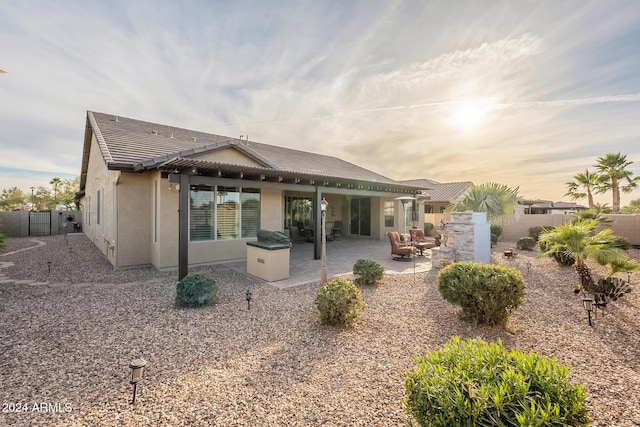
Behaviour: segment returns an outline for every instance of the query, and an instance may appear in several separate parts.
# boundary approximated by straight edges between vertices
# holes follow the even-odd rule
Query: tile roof
[[[156,169],[165,164],[182,160],[199,154],[232,147],[242,152],[253,159],[267,171],[274,171],[308,176],[334,178],[373,183],[387,184],[400,187],[413,187],[408,183],[394,180],[338,158],[324,155],[250,141],[170,126],[102,113],[88,111],[83,160],[83,174],[86,173],[86,164],[88,160],[88,149],[92,132],[95,136],[108,169],[138,172],[149,169]],[[255,173],[261,168],[253,168]],[[229,165],[237,167],[242,165]]]
[[[417,187],[424,189],[426,194],[430,195],[430,201],[435,202],[453,202],[463,195],[467,189],[474,184],[470,181],[458,182],[442,183],[427,179],[414,179],[410,180],[405,180],[399,181],[405,184]]]

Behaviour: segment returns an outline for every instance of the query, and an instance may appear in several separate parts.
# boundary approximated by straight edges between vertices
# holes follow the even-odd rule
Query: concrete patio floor
[[[355,262],[359,259],[367,259],[375,261],[383,266],[386,274],[411,274],[429,271],[432,267],[432,250],[424,250],[424,256],[419,256],[407,261],[394,261],[391,256],[391,247],[388,240],[383,241],[366,238],[360,238],[340,237],[342,238],[327,243],[327,276],[329,280],[342,276],[352,274]],[[314,243],[296,242],[290,254],[290,274],[288,279],[270,282],[264,282],[281,289],[285,289],[296,286],[320,281],[322,261],[314,259]],[[225,264],[231,269],[246,274],[246,261]]]

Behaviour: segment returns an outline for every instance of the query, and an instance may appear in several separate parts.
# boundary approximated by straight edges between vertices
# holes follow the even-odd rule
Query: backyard
[[[313,302],[320,282],[280,289],[223,265],[197,270],[215,278],[219,285],[218,304],[200,309],[178,309],[174,307],[176,273],[139,269],[115,272],[85,235],[38,237],[45,245],[0,257],[0,336],[0,425],[233,425],[325,425],[406,425],[408,418],[402,404],[405,373],[414,367],[413,355],[438,348],[456,334],[464,338],[502,339],[506,347],[553,357],[572,368],[571,381],[585,385],[594,426],[640,426],[640,287],[640,272],[631,273],[632,293],[611,304],[604,316],[599,313],[590,328],[580,297],[572,293],[578,279],[574,268],[562,268],[548,258],[537,258],[537,252],[520,251],[513,259],[503,258],[502,251],[514,243],[499,243],[492,251],[492,261],[521,269],[527,286],[526,302],[514,312],[506,328],[477,326],[459,319],[459,308],[444,301],[436,287],[437,268],[421,273],[387,275],[384,286],[360,288],[368,306],[357,323],[349,329],[321,325]],[[130,402],[132,395],[129,361],[143,357],[148,363],[133,406]],[[6,253],[37,245],[29,239],[7,239]],[[248,288],[252,293],[250,311],[244,295]],[[632,249],[629,254],[639,260],[640,250]],[[605,272],[594,266],[597,275]]]

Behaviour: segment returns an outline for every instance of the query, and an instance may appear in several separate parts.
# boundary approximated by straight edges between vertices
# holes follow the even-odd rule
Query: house
[[[79,196],[83,215],[83,231],[117,268],[151,265],[161,270],[183,268],[183,263],[193,266],[246,259],[246,242],[255,240],[259,229],[281,231],[296,239],[299,228],[320,236],[320,203],[324,197],[328,203],[326,219],[328,232],[339,228],[342,235],[384,240],[386,232],[402,228],[403,205],[397,197],[415,197],[422,188],[394,180],[338,158],[260,143],[245,139],[222,136],[107,114],[87,111]],[[314,238],[315,258],[320,259],[320,239]]]
[[[536,199],[537,200],[520,199],[518,202],[519,205],[523,206],[524,214],[565,214],[565,215],[588,209],[587,207],[578,204],[574,202],[552,202],[552,201]]]
[[[467,190],[474,184],[470,181],[443,183],[427,179],[400,180],[404,184],[414,186],[423,189],[418,193],[416,205],[416,210],[422,204],[421,210],[424,214],[421,219],[426,223],[430,223],[437,227],[439,226],[441,220],[447,221],[447,213],[449,208],[464,195]]]

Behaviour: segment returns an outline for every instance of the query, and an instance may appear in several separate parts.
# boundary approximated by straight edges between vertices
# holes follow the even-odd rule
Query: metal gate
[[[51,235],[51,218],[52,212],[29,212],[29,235],[32,236]]]

